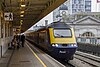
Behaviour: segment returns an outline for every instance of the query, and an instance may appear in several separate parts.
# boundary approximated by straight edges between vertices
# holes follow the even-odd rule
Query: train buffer
[[[44,53],[41,53],[36,50],[38,49],[33,49],[29,46],[27,45],[31,43],[27,42],[25,42],[25,46],[24,47],[20,47],[17,51],[17,49],[13,50],[7,50],[7,51],[0,60],[0,67],[64,67],[64,65],[63,65],[52,58],[52,57],[46,55],[48,54]]]

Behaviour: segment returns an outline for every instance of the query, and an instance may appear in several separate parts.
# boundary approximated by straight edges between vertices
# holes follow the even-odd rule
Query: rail
[[[75,58],[85,62],[95,67],[100,67],[100,57],[89,54],[77,51],[75,54],[74,58],[75,56]]]

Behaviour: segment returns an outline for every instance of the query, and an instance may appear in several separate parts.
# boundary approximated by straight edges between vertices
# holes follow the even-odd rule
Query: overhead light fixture
[[[23,22],[23,20],[20,20],[20,22]]]
[[[24,4],[22,5],[21,6],[21,7],[25,7],[27,5]]]
[[[21,2],[24,2],[24,0],[21,0]]]
[[[20,15],[20,17],[24,17],[24,15]]]
[[[20,25],[24,24],[23,23],[23,20],[20,20]]]
[[[26,11],[21,11],[21,14],[25,12]]]

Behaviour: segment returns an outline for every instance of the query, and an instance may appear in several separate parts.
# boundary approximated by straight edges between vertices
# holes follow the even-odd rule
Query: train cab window
[[[70,29],[54,29],[54,37],[62,37],[60,38],[65,37],[71,37],[72,36],[71,31]]]

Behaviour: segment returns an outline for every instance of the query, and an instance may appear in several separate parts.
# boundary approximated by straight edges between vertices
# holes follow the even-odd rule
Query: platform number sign
[[[13,13],[9,12],[5,13],[4,14],[4,20],[7,21],[13,21]]]

